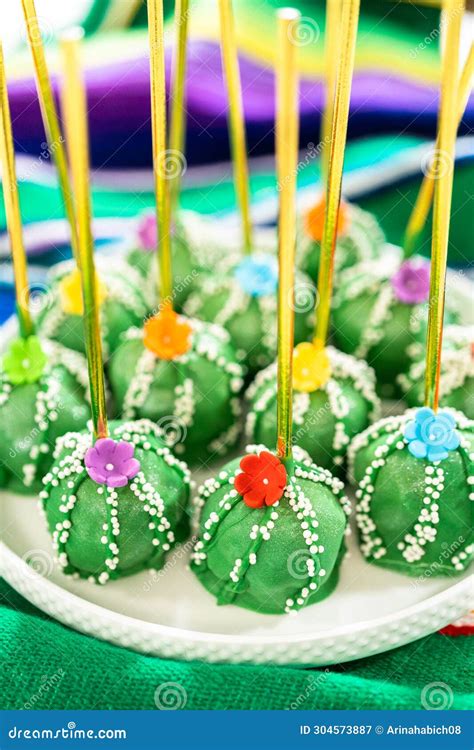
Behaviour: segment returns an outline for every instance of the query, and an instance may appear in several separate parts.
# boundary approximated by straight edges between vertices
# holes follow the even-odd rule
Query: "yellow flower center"
[[[63,312],[69,315],[83,315],[83,303],[81,278],[79,270],[75,269],[61,280],[59,284],[59,292],[61,304]],[[97,276],[96,281],[96,295],[99,306],[103,303],[107,296],[107,289]]]
[[[294,350],[293,361],[293,386],[297,391],[304,392],[312,392],[320,388],[326,384],[330,377],[331,373],[331,368],[329,358],[321,342],[317,341],[313,342],[304,342],[297,345]]]

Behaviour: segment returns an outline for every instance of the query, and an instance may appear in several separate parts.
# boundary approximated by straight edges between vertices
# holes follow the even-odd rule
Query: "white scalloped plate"
[[[259,615],[233,606],[218,607],[187,567],[187,552],[175,552],[166,568],[159,574],[143,573],[101,586],[66,578],[53,563],[51,543],[36,499],[0,492],[0,504],[2,539],[0,543],[0,573],[10,585],[32,603],[57,620],[79,631],[134,650],[167,658],[219,662],[264,663],[320,666],[348,661],[393,649],[434,632],[464,615],[474,607],[472,579],[468,572],[457,578],[411,579],[366,563],[361,556],[353,535],[349,539],[349,553],[342,565],[339,585],[328,599],[304,609],[295,617]],[[472,324],[471,296],[472,287],[462,274],[450,271],[448,275],[448,287],[455,284],[465,323]],[[15,332],[16,324],[11,318],[1,329],[0,349]]]
[[[347,661],[398,647],[435,631],[468,612],[472,605],[472,582],[467,573],[459,579],[410,579],[368,564],[362,559],[353,537],[349,541],[350,553],[342,565],[340,582],[334,594],[324,601],[304,609],[295,616],[276,616],[260,615],[232,606],[218,607],[187,567],[187,553],[183,550],[173,555],[166,571],[161,574],[143,573],[102,586],[66,578],[53,563],[51,545],[36,499],[0,493],[4,541],[0,546],[0,572],[16,590],[45,612],[61,622],[89,635],[145,653],[168,658],[220,662],[268,663],[318,666]]]

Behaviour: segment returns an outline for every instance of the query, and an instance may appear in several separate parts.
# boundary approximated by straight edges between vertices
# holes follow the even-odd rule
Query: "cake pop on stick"
[[[70,227],[72,248],[75,261],[58,264],[51,269],[49,277],[51,287],[45,304],[38,317],[37,325],[40,334],[58,342],[71,349],[84,353],[85,349],[83,335],[80,278],[77,266],[77,229],[74,202],[68,170],[65,144],[60,125],[53,94],[34,0],[22,0],[26,29],[35,69],[38,94],[44,126],[51,154],[55,164],[66,217]],[[113,267],[105,263],[101,271],[101,319],[106,351],[113,350],[121,332],[143,320],[147,312],[146,298],[142,291],[143,283],[141,277],[124,263],[114,259]]]
[[[352,76],[358,19],[358,3],[344,2],[339,32],[342,42],[339,68],[337,72],[332,133],[331,151],[328,166],[327,204],[318,285],[319,297],[314,341],[297,344],[294,353],[293,374],[294,400],[294,427],[298,442],[318,465],[333,470],[342,466],[350,439],[379,417],[379,401],[375,392],[375,378],[372,369],[364,362],[327,346],[327,340],[334,269],[334,257],[342,248],[336,248],[336,237]],[[246,424],[247,437],[255,442],[270,443],[276,428],[277,396],[276,368],[274,364],[258,374],[246,393],[251,405]]]
[[[402,253],[387,253],[376,263],[361,263],[339,275],[337,293],[334,300],[334,339],[339,349],[365,359],[375,368],[380,393],[388,397],[399,396],[401,391],[399,386],[412,361],[411,352],[419,347],[426,338],[427,304],[429,289],[429,262],[418,256],[412,256],[431,204],[433,188],[434,162],[423,183],[410,220]],[[457,91],[456,104],[456,117],[461,117],[472,76],[473,55],[471,50],[458,84],[451,83]],[[446,312],[446,323],[460,322],[455,299],[450,295]],[[444,169],[444,162],[440,162],[440,168]]]
[[[357,520],[362,552],[368,561],[410,575],[452,575],[466,570],[473,556],[472,507],[474,476],[474,423],[462,413],[452,409],[438,410],[445,287],[457,121],[456,88],[451,83],[457,80],[460,34],[464,5],[463,0],[443,0],[443,9],[446,26],[445,48],[443,53],[440,107],[438,125],[438,149],[435,154],[434,174],[435,178],[429,308],[425,384],[425,405],[396,417],[385,418],[354,439],[349,452],[352,473],[358,484]]]
[[[159,273],[157,278],[160,302],[158,313],[147,320],[143,329],[131,329],[112,359],[109,374],[117,408],[126,418],[147,417],[164,426],[176,451],[194,463],[224,454],[238,440],[240,405],[237,395],[242,385],[242,373],[227,333],[219,326],[178,315],[174,309],[174,291],[169,223],[170,219],[169,189],[164,166],[166,158],[166,100],[163,35],[162,2],[154,0],[148,4],[151,60],[153,155],[157,208]]]
[[[170,193],[170,225],[173,265],[173,277],[174,281],[173,296],[174,307],[179,310],[192,290],[199,270],[212,268],[222,251],[208,230],[208,222],[195,211],[179,209],[179,198],[181,186],[181,179],[186,169],[185,146],[185,99],[186,61],[189,18],[190,14],[189,0],[177,0],[174,13],[175,42],[173,51],[171,93],[169,146],[164,166],[169,183]],[[128,254],[127,261],[144,279],[147,297],[154,301],[156,294],[155,280],[156,248],[158,240],[156,212],[147,210],[138,218],[135,245]]]
[[[249,180],[246,147],[245,126],[236,39],[232,6],[232,0],[219,0],[221,47],[223,69],[229,104],[228,117],[235,190],[241,223],[241,257],[226,252],[211,273],[201,274],[196,284],[196,290],[188,299],[184,307],[185,314],[194,315],[208,321],[213,321],[225,327],[229,332],[239,360],[251,374],[270,363],[276,355],[276,314],[277,260],[273,252],[264,252],[255,247],[251,218]],[[310,330],[308,297],[312,297],[312,285],[304,275],[298,275],[296,284],[301,293],[296,310],[295,335],[298,342],[306,337]]]
[[[337,233],[337,242],[340,249],[335,257],[336,273],[363,260],[370,260],[379,257],[384,241],[384,235],[374,216],[355,205],[341,200]],[[326,0],[325,45],[324,53],[325,63],[325,88],[324,107],[321,120],[320,143],[321,184],[326,187],[332,139],[333,115],[338,61],[340,57],[340,34],[343,0]],[[324,222],[326,196],[324,192],[317,202],[299,218],[297,233],[297,263],[312,280],[316,280],[318,275],[320,252]]]
[[[434,167],[436,162],[433,158],[425,175],[407,225],[403,246],[405,259],[412,255],[416,246],[421,233],[426,223],[433,199],[435,179]],[[474,44],[472,44],[467,58],[460,76],[457,94],[456,110],[459,122],[461,122],[472,88],[472,81],[474,73]],[[435,153],[438,149],[438,141],[435,146]]]
[[[298,131],[297,79],[295,33],[300,16],[297,10],[286,8],[278,11],[277,88],[277,127],[278,169],[281,182],[279,218],[278,379],[278,407],[276,451],[263,445],[247,447],[245,456],[226,465],[215,478],[208,479],[200,489],[197,507],[200,516],[198,538],[192,556],[192,568],[205,588],[216,598],[218,604],[233,604],[262,613],[275,614],[292,613],[329,595],[337,584],[339,568],[345,550],[344,537],[347,527],[348,500],[342,494],[343,484],[326,471],[313,464],[303,450],[292,444],[292,382],[294,255],[295,247],[295,208]]]
[[[62,49],[65,60],[66,85],[71,93],[70,114],[75,116],[67,119],[67,136],[69,141],[78,221],[78,234],[83,300],[83,317],[91,396],[92,432],[69,432],[58,440],[55,450],[55,462],[44,480],[45,489],[41,493],[45,514],[59,562],[65,573],[100,583],[147,569],[159,569],[171,547],[185,536],[188,530],[187,509],[189,490],[189,473],[185,464],[177,460],[163,441],[161,430],[149,420],[107,422],[101,342],[97,277],[94,264],[89,181],[86,101],[80,66],[80,31],[63,38]]]
[[[0,484],[18,492],[34,492],[41,487],[41,477],[51,464],[54,441],[62,433],[77,426],[86,425],[87,417],[85,362],[81,356],[51,342],[43,341],[37,337],[29,305],[29,288],[26,257],[22,234],[21,216],[15,168],[15,158],[3,54],[0,44],[0,99],[1,117],[0,150],[3,180],[3,191],[14,272],[16,304],[20,336],[12,341],[2,359],[0,374]]]

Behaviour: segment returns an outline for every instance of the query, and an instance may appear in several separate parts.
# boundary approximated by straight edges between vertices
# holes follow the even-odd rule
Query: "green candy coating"
[[[214,322],[224,327],[228,331],[239,361],[251,374],[268,365],[275,359],[277,348],[277,292],[268,295],[252,296],[243,290],[235,275],[235,268],[242,259],[229,266],[225,266],[211,274],[201,274],[196,284],[196,290],[188,299],[184,307],[185,314],[210,322]],[[315,302],[315,290],[309,278],[297,272],[294,285],[295,297],[294,336],[296,344],[308,338],[314,325],[312,320]]]
[[[380,257],[385,238],[384,234],[375,217],[370,213],[363,210],[354,204],[346,204],[347,210],[348,226],[346,232],[338,237],[335,256],[335,273],[364,261],[369,261]],[[304,219],[300,217],[297,231],[296,260],[299,268],[316,282],[318,277],[321,244],[307,234],[304,225]]]
[[[107,290],[107,295],[100,307],[100,318],[104,351],[106,355],[114,351],[118,346],[121,334],[132,326],[141,325],[149,310],[146,295],[142,289],[143,281],[139,274],[124,263],[115,259],[107,265],[101,258],[97,264],[98,274]],[[62,308],[59,286],[62,279],[76,267],[72,262],[58,264],[51,272],[51,288],[45,296],[45,302],[38,318],[38,329],[41,335],[58,342],[69,349],[85,353],[84,332],[82,315],[74,315],[65,313]]]
[[[399,375],[406,372],[410,364],[410,348],[426,339],[427,303],[407,304],[397,301],[390,280],[398,265],[398,260],[390,256],[379,264],[361,264],[340,274],[338,289],[334,299],[332,314],[334,344],[341,350],[366,360],[375,371],[379,393],[385,397],[395,397],[401,393],[397,380]],[[450,323],[457,316],[447,309],[445,321]]]
[[[161,431],[148,420],[136,422],[117,421],[109,423],[109,436],[114,439],[133,443],[135,447],[134,456],[140,463],[140,471],[126,486],[114,489],[97,483],[88,476],[84,463],[85,453],[92,443],[90,433],[69,433],[58,440],[55,452],[55,461],[50,471],[44,478],[45,489],[40,493],[49,530],[63,572],[102,583],[146,569],[160,570],[169,551],[175,544],[184,540],[189,532],[188,504],[190,475],[186,465],[175,458],[163,440]]]
[[[353,437],[363,430],[379,416],[380,404],[375,392],[375,379],[373,371],[365,362],[339,352],[332,347],[326,347],[331,364],[331,376],[327,384],[319,389],[309,393],[293,392],[293,437],[300,447],[306,451],[317,465],[339,474],[343,465],[348,444]],[[268,445],[277,444],[277,369],[275,363],[258,374],[246,394],[250,404],[250,411],[247,417],[246,436],[250,442]]]
[[[174,223],[171,241],[173,276],[173,288],[172,299],[174,308],[180,311],[189,295],[194,291],[198,276],[201,271],[210,271],[220,259],[222,251],[209,231],[209,223],[199,213],[189,210],[180,210]],[[145,281],[145,290],[147,298],[151,307],[155,304],[157,296],[157,287],[159,279],[159,272],[157,268],[157,254],[153,249],[141,248],[140,239],[138,235],[136,245],[127,254],[127,263],[139,273]],[[150,216],[142,218],[150,220]]]
[[[474,359],[472,349],[474,338],[474,328],[470,326],[463,326],[451,325],[444,328],[441,364],[439,401],[441,407],[450,407],[462,412],[470,419],[474,419]],[[410,407],[421,406],[424,402],[425,350],[425,346],[421,345],[414,348],[414,353],[413,361],[407,373],[401,374],[398,379],[406,401]]]
[[[344,536],[347,532],[346,517],[350,512],[350,506],[342,494],[343,485],[328,472],[315,466],[301,449],[295,448],[295,461],[287,469],[289,474],[285,494],[275,505],[258,508],[249,508],[233,488],[233,479],[239,470],[240,459],[233,460],[220,471],[218,477],[207,481],[200,490],[199,502],[200,514],[198,538],[192,557],[191,567],[203,585],[217,600],[217,604],[232,604],[264,614],[279,614],[297,610],[326,598],[337,586],[340,564],[345,552]],[[266,449],[262,446],[248,446],[247,452],[255,453]]]
[[[193,290],[197,272],[193,254],[182,236],[174,235],[172,239],[173,285],[173,302],[176,309],[180,310],[188,296]],[[156,298],[156,292],[159,279],[155,252],[134,248],[127,254],[127,263],[133,268],[138,271],[145,281],[147,298],[151,306]]]
[[[403,435],[407,422],[414,418],[415,410],[411,410],[400,416],[383,419],[354,439],[349,451],[350,473],[358,485],[356,496],[358,500],[356,515],[359,531],[361,551],[369,562],[412,576],[427,576],[455,575],[466,569],[474,556],[473,523],[472,484],[468,484],[468,477],[473,475],[474,423],[458,412],[451,411],[456,420],[461,441],[460,447],[448,452],[448,457],[436,463],[414,457],[409,451]]]
[[[5,372],[0,373],[0,419],[1,429],[0,452],[0,485],[12,491],[27,494],[35,494],[42,488],[41,479],[52,464],[54,443],[59,436],[71,430],[84,428],[90,418],[90,407],[86,400],[87,386],[87,363],[80,354],[67,350],[59,344],[42,340],[41,344],[48,358],[48,363],[41,377],[37,382],[14,385],[9,382]]]
[[[186,354],[172,360],[161,359],[144,347],[142,330],[131,329],[110,361],[109,378],[117,412],[127,418],[147,418],[161,425],[175,453],[194,465],[224,455],[238,441],[240,409],[238,395],[242,386],[242,371],[237,362],[227,333],[221,327],[187,319],[193,330],[191,348]]]

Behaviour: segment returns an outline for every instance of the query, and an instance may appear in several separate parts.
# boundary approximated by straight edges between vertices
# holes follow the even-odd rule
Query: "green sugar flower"
[[[21,338],[15,339],[11,344],[3,360],[3,368],[9,381],[15,385],[20,385],[26,383],[33,383],[39,380],[44,370],[47,360],[37,336],[32,335],[25,339]]]

